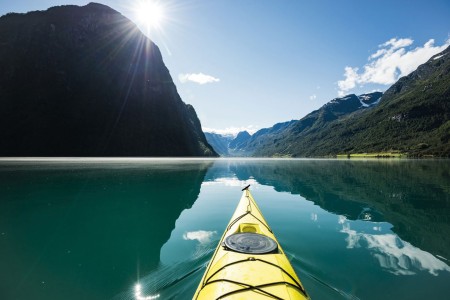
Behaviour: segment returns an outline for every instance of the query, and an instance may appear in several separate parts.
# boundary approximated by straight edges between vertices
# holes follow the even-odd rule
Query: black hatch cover
[[[277,248],[277,243],[271,238],[261,234],[255,233],[250,233],[247,232],[243,233],[238,233],[228,236],[225,240],[225,246],[232,250],[242,253],[251,254],[264,254],[274,252]]]

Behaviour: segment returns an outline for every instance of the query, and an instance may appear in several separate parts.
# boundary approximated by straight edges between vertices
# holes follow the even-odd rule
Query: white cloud
[[[315,94],[312,95],[308,98],[311,100],[315,100],[317,97],[317,95]]]
[[[259,130],[258,126],[253,125],[249,125],[245,127],[228,127],[224,129],[220,129],[208,128],[206,127],[202,128],[204,132],[217,133],[215,134],[228,135],[237,136],[238,133],[242,131],[246,131],[252,134]]]
[[[181,83],[185,83],[189,81],[203,85],[204,84],[209,83],[218,82],[221,80],[218,78],[216,78],[210,75],[208,75],[201,73],[193,73],[189,74],[179,74],[178,78]]]
[[[345,79],[346,80],[338,81],[339,91],[339,96],[342,97],[344,96],[346,91],[353,89],[355,87],[358,80],[358,68],[352,68],[347,66],[346,68],[345,66],[345,75],[344,73]]]
[[[390,85],[396,82],[399,78],[407,75],[416,69],[420,65],[424,63],[432,56],[444,50],[450,45],[450,39],[446,41],[442,46],[434,46],[435,41],[432,38],[421,47],[409,48],[413,43],[413,39],[398,39],[394,38],[378,46],[380,49],[368,57],[368,63],[363,66],[361,72],[358,67],[345,67],[344,79],[337,82],[339,89],[338,96],[343,96],[358,85],[363,86],[371,83],[385,85]]]

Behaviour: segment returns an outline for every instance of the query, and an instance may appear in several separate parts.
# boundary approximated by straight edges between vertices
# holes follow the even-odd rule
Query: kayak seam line
[[[250,193],[246,196],[249,202],[248,207],[252,207],[251,203],[253,203],[253,207],[258,211],[261,216],[262,216],[262,213],[254,200]],[[253,214],[252,213],[250,208],[250,214],[258,221],[266,227],[269,231],[269,232],[273,234],[272,230],[271,229],[268,225],[266,221],[264,222],[262,221],[257,217]]]

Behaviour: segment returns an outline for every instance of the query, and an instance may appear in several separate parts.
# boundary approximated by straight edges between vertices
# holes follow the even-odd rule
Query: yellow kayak
[[[243,194],[234,214],[226,229],[198,287],[193,299],[310,299],[282,249],[255,202],[247,186],[243,190]]]

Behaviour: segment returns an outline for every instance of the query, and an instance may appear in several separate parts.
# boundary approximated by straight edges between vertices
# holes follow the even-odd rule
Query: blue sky
[[[347,0],[336,1],[264,0],[174,0],[158,1],[164,16],[157,25],[149,27],[138,16],[136,9],[139,1],[100,0],[96,1],[112,7],[133,21],[158,45],[183,101],[194,106],[205,130],[220,132],[236,132],[243,129],[253,131],[281,122],[302,117],[338,96],[352,93],[360,94],[377,90],[384,91],[401,76],[405,75],[450,44],[450,0],[408,1],[383,0],[375,1]],[[85,5],[90,1],[68,0],[16,0],[0,2],[0,14],[46,9],[51,6],[67,4]]]

